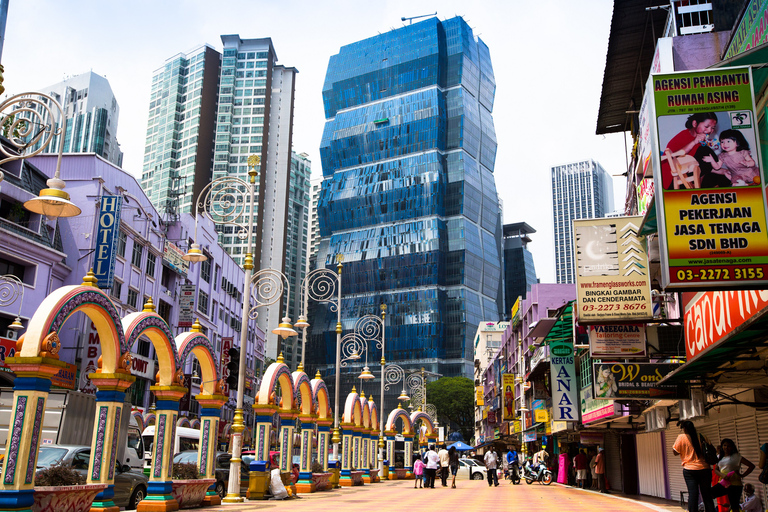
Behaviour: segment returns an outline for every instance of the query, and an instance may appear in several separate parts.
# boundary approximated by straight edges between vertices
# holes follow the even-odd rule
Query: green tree
[[[427,402],[433,404],[437,411],[438,419],[443,425],[449,424],[460,431],[467,442],[474,436],[474,385],[472,380],[464,377],[444,377],[427,384]]]

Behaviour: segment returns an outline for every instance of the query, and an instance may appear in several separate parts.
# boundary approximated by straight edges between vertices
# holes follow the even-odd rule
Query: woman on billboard
[[[695,180],[699,182],[695,188],[731,187],[730,180],[726,177],[724,170],[713,169],[714,164],[720,162],[713,148],[718,144],[714,135],[716,133],[718,120],[716,114],[712,112],[701,112],[688,116],[685,125],[685,129],[680,132],[669,141],[662,155],[662,181],[664,189],[675,189],[680,188],[680,183],[685,177],[675,179],[668,159],[684,155],[692,156],[698,164],[698,173]]]

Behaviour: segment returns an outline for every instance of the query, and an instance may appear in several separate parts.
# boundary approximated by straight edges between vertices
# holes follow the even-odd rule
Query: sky
[[[313,165],[313,177],[321,175],[319,149],[324,123],[322,88],[330,55],[338,54],[340,47],[405,25],[401,18],[436,14],[442,20],[461,15],[489,48],[497,86],[493,114],[498,146],[494,175],[504,205],[504,223],[525,221],[536,230],[529,245],[541,282],[554,282],[554,250],[550,167],[593,158],[611,174],[620,175],[627,169],[625,135],[596,136],[595,132],[613,5],[612,0],[538,0],[534,2],[517,0],[433,1],[411,0],[341,1],[260,0],[256,1],[144,0],[117,1],[99,0],[10,0],[2,59],[6,96],[39,89],[90,70],[108,78],[120,108],[117,138],[124,153],[123,168],[135,176],[141,175],[152,73],[169,58],[206,42],[221,52],[222,34],[239,34],[242,39],[271,37],[280,64],[297,68],[294,117],[293,150],[307,153]],[[614,177],[616,206],[623,205],[624,180]]]

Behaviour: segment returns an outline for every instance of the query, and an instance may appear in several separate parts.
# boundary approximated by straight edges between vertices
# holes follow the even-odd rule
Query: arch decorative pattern
[[[294,390],[294,404],[300,404],[300,413],[306,415],[313,414],[314,408],[315,410],[311,383],[307,375],[302,371],[297,371],[292,374],[292,379]]]
[[[118,361],[122,354],[129,352],[118,311],[109,297],[100,289],[87,285],[75,285],[59,288],[46,297],[37,309],[23,338],[20,357],[39,357],[44,339],[52,333],[59,332],[66,320],[74,313],[80,311],[86,314],[95,325],[100,339],[102,350],[102,372],[107,373],[114,373],[119,366]]]
[[[355,392],[350,392],[346,399],[342,421],[357,426],[362,426],[362,409],[359,395]]]
[[[188,418],[184,416],[181,416],[177,421],[177,427],[181,427],[190,428],[191,426],[190,422]]]
[[[361,407],[361,425],[367,429],[371,427],[370,414],[370,410],[368,406],[369,400],[364,397],[360,397],[359,400]]]
[[[200,364],[202,382],[201,386],[203,394],[210,395],[215,394],[216,386],[219,379],[219,373],[214,355],[215,351],[209,339],[204,334],[197,332],[186,332],[179,335],[175,338],[175,344],[178,349],[178,363],[179,367],[183,367],[187,360],[190,354],[194,354]]]
[[[386,431],[390,431],[394,430],[394,427],[398,418],[402,419],[404,427],[404,431],[403,434],[411,434],[413,429],[412,425],[411,420],[407,413],[404,409],[398,408],[391,411],[388,417],[385,427]]]
[[[430,416],[425,413],[421,411],[415,411],[411,414],[410,418],[412,426],[416,425],[417,421],[420,420],[424,422],[427,426],[427,434],[430,435],[434,434],[434,425],[432,420]]]
[[[369,413],[371,424],[371,428],[377,429],[379,426],[379,417],[378,408],[376,404],[372,401],[368,401],[368,405]]]
[[[154,413],[150,413],[145,415],[144,420],[144,428],[156,424],[156,416]]]
[[[314,379],[311,381],[312,391],[312,396],[316,413],[320,419],[327,419],[331,417],[332,413],[330,405],[329,394],[326,385],[322,379]]]
[[[201,424],[199,419],[193,419],[190,423],[190,428],[196,429],[200,429]]]
[[[153,312],[143,311],[127,315],[122,321],[122,326],[125,334],[126,344],[129,349],[135,344],[142,335],[148,337],[152,343],[157,354],[159,363],[158,372],[160,376],[159,383],[165,386],[171,385],[179,364],[178,356],[172,332],[170,328],[162,317]]]
[[[279,381],[280,382],[282,403],[280,405],[280,410],[289,411],[293,408],[293,399],[294,395],[292,375],[288,367],[283,363],[276,363],[270,365],[266,371],[259,390],[258,401],[258,405],[268,405],[273,401],[273,405],[278,405],[279,400],[278,397],[271,397],[272,391]]]
[[[140,411],[133,411],[132,414],[133,419],[135,420],[138,426],[139,430],[142,434],[145,428],[145,420]]]

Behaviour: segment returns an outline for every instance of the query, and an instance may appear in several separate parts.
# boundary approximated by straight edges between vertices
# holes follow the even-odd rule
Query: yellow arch
[[[277,405],[278,398],[270,396],[276,384],[280,384],[281,401],[280,410],[289,411],[293,409],[293,396],[294,392],[292,378],[290,371],[284,363],[280,362],[275,362],[268,367],[265,373],[259,390],[258,401],[259,405],[269,405],[271,400],[273,405]]]
[[[300,396],[301,400],[301,406],[300,413],[303,415],[310,415],[314,414],[313,400],[311,384],[306,374],[302,371],[297,371],[292,373],[292,378],[294,389],[294,396]]]
[[[193,325],[193,331],[182,333],[175,338],[175,344],[178,349],[179,359],[179,367],[183,367],[188,356],[192,354],[197,358],[200,365],[202,382],[201,387],[201,394],[210,395],[216,394],[216,385],[219,379],[216,361],[214,357],[214,350],[209,339],[199,331],[197,333]]]
[[[175,344],[171,330],[163,319],[155,313],[150,311],[143,311],[130,314],[123,318],[122,326],[126,336],[126,342],[129,348],[143,335],[147,337],[152,343],[158,358],[159,385],[166,386],[172,385],[174,376],[177,370],[177,361],[178,357]]]

